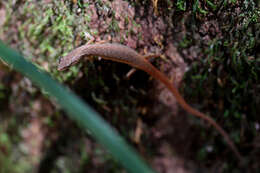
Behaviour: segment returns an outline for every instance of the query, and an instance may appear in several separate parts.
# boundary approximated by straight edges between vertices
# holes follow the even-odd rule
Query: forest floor
[[[110,1],[78,0],[55,1],[47,0],[40,1],[32,0],[0,1],[0,39],[46,71],[54,78],[66,85],[95,109],[130,142],[155,170],[162,173],[219,172],[260,172],[260,106],[260,65],[260,2],[251,0],[238,1],[234,0],[196,0],[192,1],[178,0],[174,1],[162,0],[131,1],[117,0]],[[111,155],[92,139],[90,135],[82,132],[76,124],[67,118],[58,105],[23,76],[0,63],[0,173],[5,172],[19,173],[28,172],[124,172],[123,168],[113,159]],[[127,65],[95,59],[89,61],[85,60],[63,72],[57,71],[57,60],[73,49],[88,42],[89,40],[119,43],[129,46],[142,54],[152,53],[162,55],[149,60],[164,73],[180,91],[190,105],[214,118],[228,133],[244,157],[245,163],[239,164],[233,153],[218,132],[203,121],[192,116],[180,108],[176,100],[164,86],[140,70],[128,75],[132,68]]]

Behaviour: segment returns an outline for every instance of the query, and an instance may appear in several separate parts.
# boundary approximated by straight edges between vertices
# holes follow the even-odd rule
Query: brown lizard
[[[134,50],[124,45],[118,44],[104,43],[106,44],[87,44],[79,47],[70,52],[68,55],[60,59],[58,65],[58,70],[64,70],[76,63],[80,60],[83,55],[89,56],[93,55],[94,56],[100,56],[105,59],[123,63],[128,64],[138,69],[140,69],[146,72],[156,79],[163,83],[171,92],[175,97],[178,102],[182,108],[191,114],[202,119],[206,121],[214,127],[224,138],[229,146],[235,154],[239,160],[243,160],[241,155],[226,132],[210,117],[203,113],[191,107],[184,99],[180,94],[178,90],[174,87],[166,76],[156,68],[148,61],[145,59],[148,57],[152,57],[152,55],[144,56],[140,55]]]

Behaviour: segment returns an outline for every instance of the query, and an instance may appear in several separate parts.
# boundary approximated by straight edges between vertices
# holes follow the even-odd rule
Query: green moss
[[[195,3],[193,5],[193,12],[195,13],[199,13],[203,15],[206,15],[208,12],[201,7],[199,3],[199,0],[195,0]]]
[[[185,36],[181,42],[179,44],[180,48],[186,48],[190,46],[192,42],[192,40],[191,40]]]
[[[240,148],[244,148],[242,141],[252,142],[248,135],[252,135],[256,132],[254,128],[244,127],[244,123],[253,124],[260,119],[258,115],[260,110],[257,106],[260,102],[259,97],[259,76],[260,72],[259,63],[257,60],[256,50],[259,45],[258,37],[254,31],[260,30],[259,17],[259,9],[255,6],[254,2],[249,0],[239,3],[239,7],[241,11],[239,16],[232,14],[226,14],[226,18],[217,20],[222,25],[221,28],[222,37],[217,37],[213,38],[206,48],[202,50],[205,58],[193,64],[191,70],[185,74],[185,82],[192,85],[185,85],[185,93],[187,94],[187,98],[191,99],[203,100],[204,109],[208,109],[215,118],[222,123],[221,125],[228,130],[231,135],[231,137]],[[234,1],[226,2],[226,8],[232,8],[228,6],[236,5]],[[200,159],[206,158],[202,151],[198,154]],[[240,132],[243,127],[243,133]],[[227,23],[226,21],[232,21]]]
[[[110,30],[116,33],[119,33],[120,31],[119,25],[117,19],[116,20],[114,12],[111,13],[113,13],[112,17],[113,15],[111,23],[109,25]]]
[[[32,168],[31,164],[26,160],[19,159],[20,156],[21,158],[21,154],[19,150],[15,150],[12,148],[16,148],[19,146],[15,145],[14,144],[14,139],[2,128],[0,128],[0,149],[1,147],[0,156],[0,161],[1,165],[0,170],[1,173],[9,172],[16,173],[20,173],[31,172]]]
[[[180,11],[185,11],[186,9],[186,0],[178,0],[176,6],[177,4],[177,9],[182,10]]]
[[[55,1],[47,5],[42,2],[27,1],[26,3],[19,7],[19,10],[14,13],[13,17],[22,16],[18,19],[23,23],[18,27],[18,34],[21,42],[23,42],[22,47],[20,47],[20,51],[25,51],[24,54],[30,59],[31,59],[39,64],[44,64],[48,71],[52,72],[53,76],[58,78],[62,81],[66,80],[70,77],[75,78],[77,74],[75,69],[71,69],[74,70],[69,75],[64,73],[58,73],[56,70],[57,60],[59,57],[64,55],[64,52],[68,52],[69,50],[73,49],[75,36],[79,36],[86,41],[90,39],[87,35],[95,34],[90,31],[88,25],[81,21],[90,22],[91,17],[87,14],[81,13],[77,16],[75,11],[77,8],[70,9],[71,2],[65,1]],[[8,32],[8,26],[13,25],[12,20],[8,20],[5,24],[4,32]],[[89,6],[88,2],[83,4],[78,4],[80,8],[85,8]],[[12,3],[10,0],[8,0],[7,6]],[[8,15],[12,13],[12,10],[8,10]]]
[[[214,10],[218,9],[217,8],[217,7],[214,3],[209,0],[206,0],[207,5]]]

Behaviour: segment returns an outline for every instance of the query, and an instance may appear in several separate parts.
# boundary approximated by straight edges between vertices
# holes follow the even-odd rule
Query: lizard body
[[[233,143],[226,132],[210,117],[203,113],[191,107],[184,99],[176,88],[171,83],[167,77],[150,63],[150,62],[146,60],[145,56],[140,55],[134,50],[124,45],[118,44],[104,43],[106,44],[87,44],[79,47],[70,52],[68,55],[60,59],[58,66],[58,70],[64,70],[79,61],[83,55],[88,56],[94,55],[95,56],[100,56],[105,59],[127,64],[136,68],[144,71],[150,75],[164,84],[171,92],[175,97],[181,107],[189,113],[206,121],[216,129],[224,138],[231,149],[235,154],[239,160],[242,160],[242,157]]]

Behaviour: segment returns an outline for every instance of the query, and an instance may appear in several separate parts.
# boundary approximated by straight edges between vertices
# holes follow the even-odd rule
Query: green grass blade
[[[75,95],[59,84],[50,77],[44,72],[31,63],[25,60],[20,54],[4,45],[0,39],[0,59],[7,63],[12,68],[20,72],[31,80],[35,84],[37,85],[57,100],[57,101],[67,113],[69,117],[77,122],[85,130],[89,130],[94,138],[104,146],[129,172],[137,173],[138,172],[142,173],[155,172],[151,169],[147,165],[134,150],[133,148],[128,145],[124,139],[117,134],[98,114]]]

